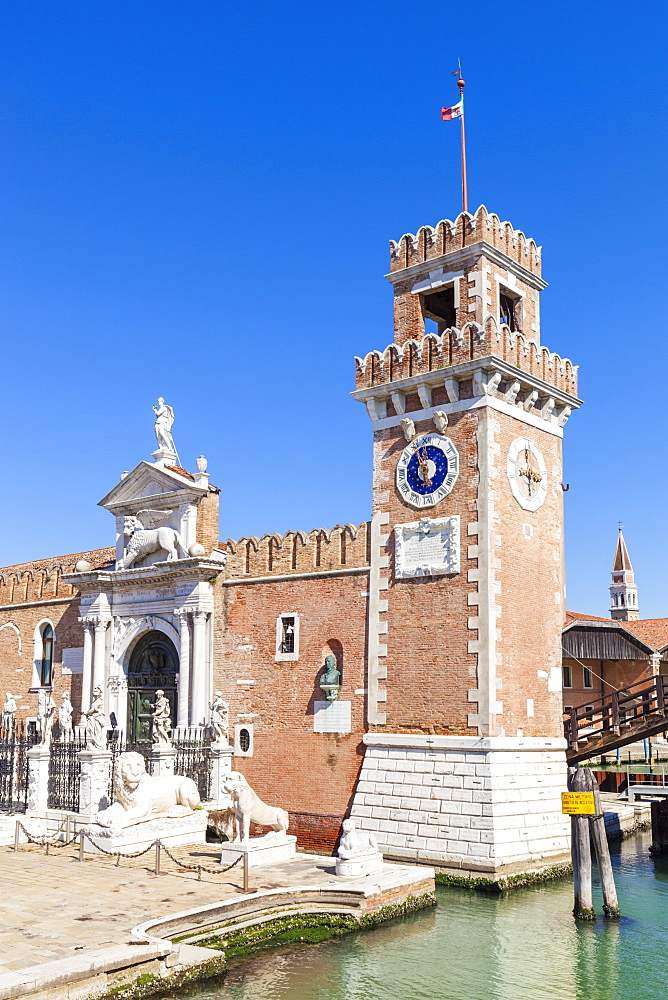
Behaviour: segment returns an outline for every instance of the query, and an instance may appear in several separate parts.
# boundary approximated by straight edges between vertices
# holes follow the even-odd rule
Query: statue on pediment
[[[154,426],[159,450],[165,452],[173,452],[176,456],[176,450],[171,429],[173,425],[175,417],[173,408],[165,403],[163,397],[158,397],[158,406],[152,406],[156,417]]]

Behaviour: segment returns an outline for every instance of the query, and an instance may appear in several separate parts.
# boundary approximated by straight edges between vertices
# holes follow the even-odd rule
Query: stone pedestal
[[[213,743],[211,747],[212,769],[211,798],[210,809],[225,809],[231,806],[230,796],[223,787],[223,782],[232,770],[233,746]]]
[[[151,754],[151,758],[153,766],[153,776],[158,777],[167,775],[174,776],[174,766],[177,753],[176,749],[170,746],[156,744],[152,746]]]
[[[296,859],[296,837],[288,834],[270,833],[265,835],[251,838],[246,843],[232,842],[226,842],[221,845],[221,866],[229,865],[241,855],[247,855],[249,868],[282,863]]]
[[[40,744],[33,747],[27,752],[28,764],[28,790],[27,807],[28,811],[44,812],[47,808],[48,792],[49,765],[50,753],[49,746]]]
[[[167,817],[155,819],[129,827],[123,830],[107,829],[94,822],[86,828],[87,837],[86,850],[98,848],[108,852],[133,852],[143,850],[156,840],[171,849],[178,846],[206,844],[207,814],[205,810],[198,809],[183,816],[171,818]]]
[[[77,754],[81,767],[80,775],[79,812],[82,821],[92,821],[100,809],[108,808],[111,773],[111,752],[97,749],[84,749]]]
[[[350,814],[358,828],[374,835],[383,854],[390,859],[434,863],[447,870],[479,873],[488,877],[534,870],[568,861],[570,844],[568,818],[561,813],[561,794],[566,788],[565,740],[557,738],[520,737],[430,736],[403,734],[368,733],[364,737],[366,751]]]
[[[379,851],[347,859],[336,858],[335,875],[342,878],[357,878],[376,873],[382,869],[383,865],[383,855]]]

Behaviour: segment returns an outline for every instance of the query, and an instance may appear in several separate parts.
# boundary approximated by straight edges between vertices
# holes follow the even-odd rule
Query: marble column
[[[99,810],[106,808],[109,804],[108,797],[111,773],[111,753],[105,750],[93,749],[84,749],[77,754],[81,765],[80,777],[79,814],[83,821],[90,822],[94,821]]]
[[[94,625],[94,647],[92,689],[99,687],[103,692],[105,689],[105,669],[106,647],[106,633],[109,623],[106,621],[96,621]]]
[[[174,610],[179,620],[180,632],[180,659],[178,689],[177,727],[184,729],[190,725],[190,650],[189,611],[183,608]]]
[[[90,708],[92,685],[92,652],[93,652],[91,631],[92,629],[92,624],[89,619],[83,617],[78,620],[82,623],[84,632],[83,661],[82,683],[81,694],[81,711],[85,712]]]
[[[192,716],[191,720],[192,724],[198,726],[206,724],[208,687],[206,672],[206,627],[207,613],[201,610],[196,610],[193,614],[193,655],[192,678]]]

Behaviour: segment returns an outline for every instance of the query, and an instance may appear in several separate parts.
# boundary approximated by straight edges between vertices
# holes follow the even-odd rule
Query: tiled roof
[[[661,650],[668,645],[668,618],[630,621],[615,621],[597,616],[573,612],[567,612],[564,628],[568,627],[577,621],[606,622],[616,627],[620,627],[630,632],[647,645],[656,650]]]
[[[668,644],[668,619],[652,619],[632,621],[626,621],[621,623],[626,629],[632,632],[639,638],[656,649],[661,649]]]
[[[170,466],[165,466],[165,468],[176,473],[189,480],[194,482],[194,476],[188,471],[178,466],[168,465]]]
[[[612,622],[612,619],[568,611],[566,613],[566,620],[563,627],[566,627],[577,620],[588,621]]]

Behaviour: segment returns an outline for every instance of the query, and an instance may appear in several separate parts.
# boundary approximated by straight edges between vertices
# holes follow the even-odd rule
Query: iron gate
[[[50,747],[47,808],[78,812],[79,806],[79,790],[81,766],[78,753],[86,747],[86,737],[75,736],[71,741],[52,742]]]
[[[34,729],[28,729],[24,722],[15,722],[11,725],[0,729],[0,810],[8,812],[25,811],[27,804],[28,782],[28,762],[27,751],[38,742],[39,738]]]

